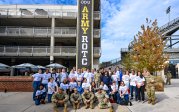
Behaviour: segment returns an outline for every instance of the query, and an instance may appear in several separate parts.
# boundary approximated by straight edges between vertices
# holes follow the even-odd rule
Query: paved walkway
[[[115,104],[113,104],[115,112],[178,112],[179,110],[179,79],[173,79],[172,81],[172,85],[169,85],[165,86],[165,91],[156,93],[157,99],[157,104],[153,106],[146,103],[132,101],[133,105],[134,106],[122,106]],[[34,105],[34,103],[31,98],[32,94],[31,92],[18,92],[2,93],[1,91],[0,96],[0,112],[53,112],[52,109],[52,104],[48,104],[37,106]],[[77,112],[108,112],[108,110],[106,109],[101,110],[96,106],[95,105],[95,109],[92,110],[90,109],[87,110],[83,108],[85,107],[83,105],[81,109],[76,111]],[[71,112],[75,112],[72,108],[70,105],[68,111]],[[58,110],[60,111],[58,112],[62,112],[63,107]]]

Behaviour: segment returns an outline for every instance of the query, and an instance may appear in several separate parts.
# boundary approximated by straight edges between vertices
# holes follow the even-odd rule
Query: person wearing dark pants
[[[136,87],[138,95],[138,100],[140,103],[141,100],[141,96],[142,98],[143,103],[145,99],[145,98],[144,94],[145,95],[144,93],[145,85],[144,86],[145,79],[143,75],[142,76],[141,72],[136,73],[139,75],[136,77]]]
[[[142,97],[142,101],[144,101],[145,97],[144,99],[144,91],[145,87],[143,86],[139,86],[141,87],[137,88],[138,98],[139,101],[141,101],[141,97]]]

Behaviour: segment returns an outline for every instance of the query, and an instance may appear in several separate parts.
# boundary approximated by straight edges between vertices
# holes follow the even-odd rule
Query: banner
[[[77,26],[77,42],[76,46],[77,48],[76,65],[77,67],[75,68],[86,68],[91,69],[93,65],[93,0],[78,0],[78,9]]]

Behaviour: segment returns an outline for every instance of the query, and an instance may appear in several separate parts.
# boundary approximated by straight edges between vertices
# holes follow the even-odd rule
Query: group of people
[[[33,86],[34,90],[33,95],[33,99],[36,105],[45,104],[46,96],[48,100],[48,103],[52,103],[54,106],[54,112],[58,112],[58,106],[64,106],[64,112],[68,111],[67,110],[67,105],[69,101],[72,104],[74,109],[79,109],[81,103],[84,103],[86,109],[89,108],[94,109],[94,103],[98,101],[98,107],[101,109],[109,108],[110,112],[114,111],[111,103],[115,103],[123,105],[128,105],[129,102],[134,99],[139,102],[142,101],[144,102],[145,98],[144,90],[146,89],[148,97],[148,103],[155,104],[155,89],[154,85],[155,81],[152,75],[145,69],[142,72],[140,71],[135,72],[134,70],[129,71],[127,70],[123,71],[122,68],[117,67],[113,72],[111,68],[107,69],[102,69],[98,70],[94,69],[91,70],[87,69],[77,69],[73,67],[69,74],[64,69],[52,69],[51,73],[47,68],[44,74],[40,68],[37,74],[32,75],[33,79]],[[129,98],[130,95],[130,100]]]

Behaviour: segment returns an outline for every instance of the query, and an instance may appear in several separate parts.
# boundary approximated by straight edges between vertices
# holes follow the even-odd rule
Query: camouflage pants
[[[167,84],[171,85],[171,78],[167,78],[166,82],[166,86]]]
[[[90,100],[90,102],[88,103],[84,102],[84,103],[86,106],[90,105],[90,107],[93,107],[94,100]]]
[[[155,87],[153,86],[148,87],[146,88],[148,99],[149,102],[153,102],[154,104],[155,100]]]
[[[64,102],[63,104],[57,103],[51,103],[53,104],[53,108],[55,112],[59,112],[58,106],[59,107],[65,106],[63,107],[66,108],[67,108],[67,103],[69,102]]]
[[[109,101],[107,102],[99,102],[98,106],[100,109],[104,109],[109,108],[112,106],[110,102]]]

